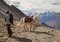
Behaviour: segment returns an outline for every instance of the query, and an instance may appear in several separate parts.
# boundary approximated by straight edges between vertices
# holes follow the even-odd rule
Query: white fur
[[[34,21],[25,23],[24,20],[25,22],[25,17],[24,17],[19,21],[17,25],[21,27],[22,29],[23,27],[25,31],[33,31],[36,27],[37,24],[36,24],[38,17],[37,16],[33,16],[33,20]]]

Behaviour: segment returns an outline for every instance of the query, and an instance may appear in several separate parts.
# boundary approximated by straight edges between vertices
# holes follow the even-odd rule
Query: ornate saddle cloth
[[[34,19],[32,17],[28,16],[26,16],[25,19],[25,24],[26,22],[30,22]]]

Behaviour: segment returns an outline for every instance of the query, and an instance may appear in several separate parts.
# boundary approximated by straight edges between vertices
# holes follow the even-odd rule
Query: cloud
[[[60,10],[60,0],[11,0],[11,1],[20,2],[19,6],[20,4],[20,7],[18,8],[25,9],[33,9],[31,8],[37,9],[41,9],[46,10],[55,11],[59,12]],[[10,1],[10,0],[9,0],[9,1]]]
[[[60,0],[53,0],[52,5],[60,5]]]
[[[54,5],[51,3],[55,3],[59,2],[59,0],[55,1],[57,0],[37,0],[39,1],[34,0],[30,1],[32,0],[28,1],[24,0],[26,1],[21,0],[23,1],[21,4],[22,8],[27,9],[27,8],[29,9],[33,8],[36,9],[40,9],[53,11],[59,12],[60,11],[60,7],[59,9],[60,5]]]
[[[52,3],[52,5],[60,5],[60,3]]]

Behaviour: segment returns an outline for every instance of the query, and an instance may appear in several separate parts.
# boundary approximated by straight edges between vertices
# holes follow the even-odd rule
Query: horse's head
[[[36,21],[38,20],[38,16],[31,16],[35,22]]]

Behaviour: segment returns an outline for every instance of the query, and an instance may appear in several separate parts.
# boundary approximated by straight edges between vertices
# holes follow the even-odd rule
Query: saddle
[[[26,16],[25,19],[25,24],[26,22],[30,22],[34,19],[32,17],[28,16]]]

